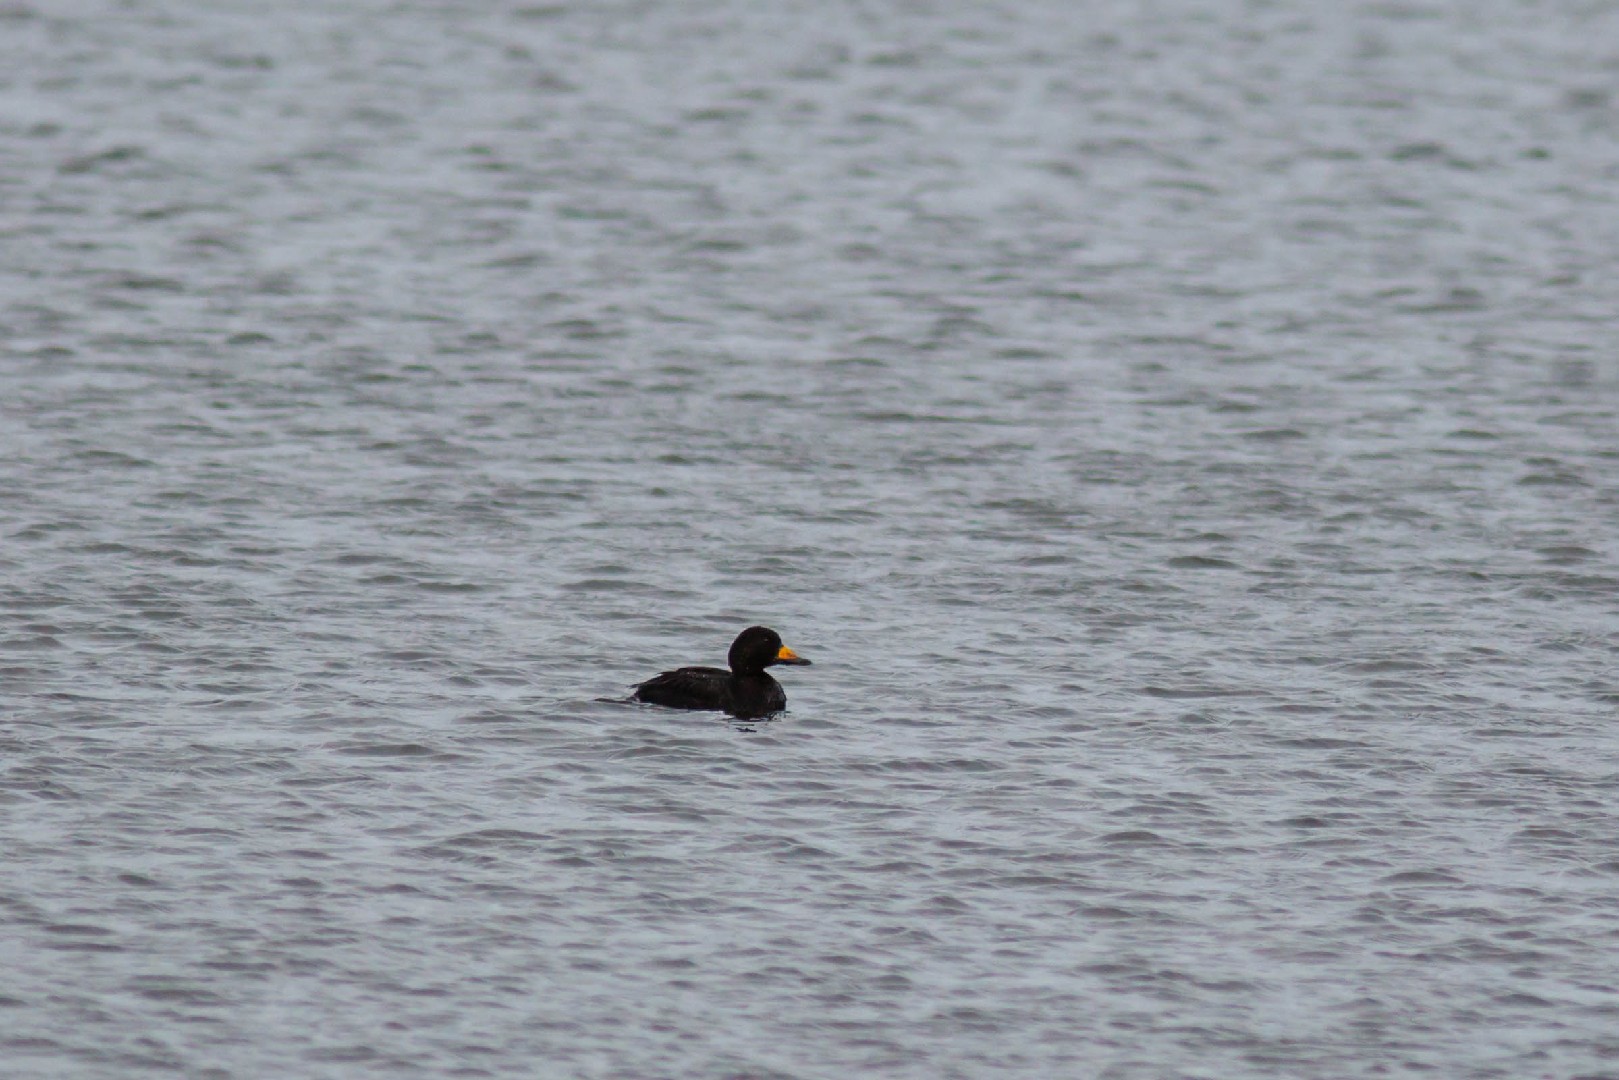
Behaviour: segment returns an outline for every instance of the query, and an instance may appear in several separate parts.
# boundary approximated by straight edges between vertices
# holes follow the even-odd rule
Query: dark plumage
[[[743,631],[733,643],[727,656],[731,671],[708,667],[687,667],[662,673],[637,685],[633,698],[638,701],[676,708],[723,711],[739,717],[760,717],[786,708],[786,696],[780,685],[764,669],[776,665],[810,665],[810,661],[799,657],[784,645],[776,631],[755,625]]]

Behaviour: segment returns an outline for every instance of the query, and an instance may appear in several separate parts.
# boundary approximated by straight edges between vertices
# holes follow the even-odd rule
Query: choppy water
[[[1236,1077],[1619,1076],[1619,382],[1614,363],[1619,13],[1609,5],[1504,3],[442,3],[34,3],[0,8],[0,701],[0,1052],[7,1077]],[[734,632],[766,622],[817,666],[783,673],[791,711],[759,724],[600,702],[665,666],[718,662]]]

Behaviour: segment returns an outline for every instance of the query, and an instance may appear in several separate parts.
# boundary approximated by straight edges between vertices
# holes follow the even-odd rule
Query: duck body
[[[692,710],[723,711],[739,717],[758,717],[783,710],[786,706],[786,695],[780,684],[765,671],[766,667],[777,665],[809,665],[810,661],[799,657],[784,645],[776,632],[765,627],[750,627],[739,635],[731,647],[728,659],[731,670],[709,667],[686,667],[662,673],[637,685],[632,698],[637,701],[669,707]]]
[[[755,675],[739,676],[728,670],[709,667],[686,667],[660,674],[638,685],[634,696],[637,701],[677,708],[699,710],[717,710],[739,715],[756,716],[785,709],[786,694],[774,677],[762,672]]]

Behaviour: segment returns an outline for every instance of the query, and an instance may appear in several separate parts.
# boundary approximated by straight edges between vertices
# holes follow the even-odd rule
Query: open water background
[[[1619,381],[1614,350],[1619,233],[1619,8],[1583,2],[555,2],[24,0],[0,5],[0,1050],[7,1077],[1198,1078],[1619,1076]],[[790,712],[757,724],[602,702],[663,667],[719,661],[736,630],[762,621],[817,665],[783,672]]]

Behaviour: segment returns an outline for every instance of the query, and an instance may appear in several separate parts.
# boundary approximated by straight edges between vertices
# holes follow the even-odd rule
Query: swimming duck
[[[637,685],[633,700],[682,709],[723,711],[739,717],[759,717],[786,708],[786,697],[781,685],[764,670],[775,665],[808,665],[812,662],[800,657],[785,645],[777,632],[763,626],[753,626],[741,632],[730,647],[728,661],[731,671],[708,667],[686,667],[662,673]]]

